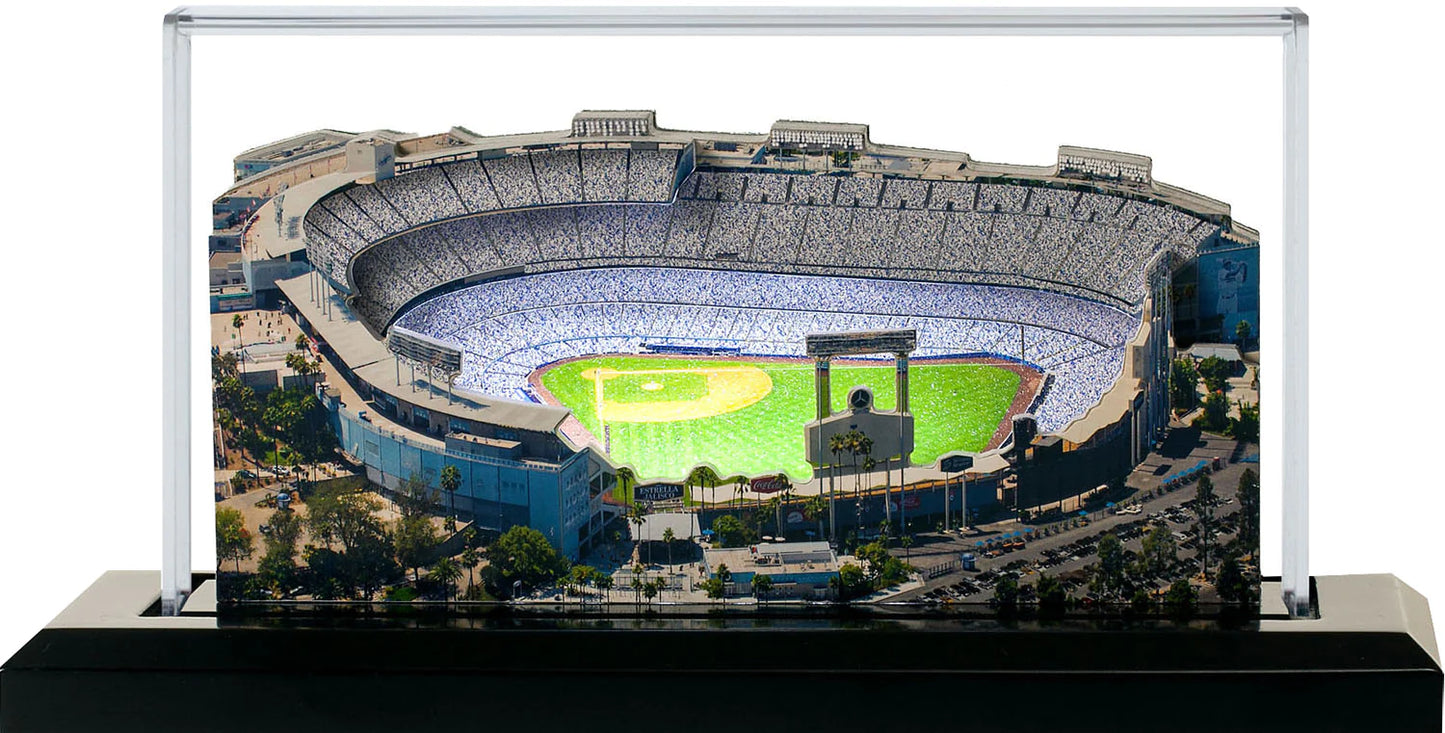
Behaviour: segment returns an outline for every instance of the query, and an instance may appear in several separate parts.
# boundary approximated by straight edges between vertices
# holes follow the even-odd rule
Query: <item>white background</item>
[[[877,142],[968,151],[982,161],[1049,165],[1058,144],[1077,144],[1151,154],[1157,178],[1230,202],[1238,219],[1263,231],[1266,248],[1279,245],[1279,41],[1132,40],[1086,55],[1060,40],[870,39],[792,44],[783,52],[761,40],[654,41],[624,47],[637,61],[607,66],[580,54],[567,74],[547,72],[519,39],[468,47],[466,57],[414,38],[395,42],[429,54],[426,66],[406,76],[407,103],[396,105],[388,82],[370,97],[339,93],[309,65],[297,72],[298,41],[201,38],[196,45],[196,189],[202,202],[227,186],[229,157],[241,149],[315,127],[436,132],[456,123],[485,134],[563,128],[578,108],[656,108],[663,127],[761,132],[777,117],[869,122]],[[0,179],[6,231],[0,289],[6,321],[0,487],[0,658],[7,657],[103,570],[159,566],[160,20],[167,3],[75,3],[62,22],[32,3],[10,12],[12,34],[3,45],[3,124],[11,174]],[[1311,571],[1318,575],[1391,571],[1439,603],[1445,603],[1445,580],[1436,528],[1445,517],[1445,475],[1430,463],[1442,405],[1436,370],[1439,274],[1445,253],[1432,174],[1440,169],[1438,8],[1320,1],[1304,7],[1312,19],[1312,271]],[[332,39],[306,53],[352,63],[361,42]],[[685,59],[650,75],[644,51]],[[201,83],[225,72],[235,105]],[[207,532],[199,531],[196,566],[212,562]],[[809,61],[823,82],[804,82],[794,58]],[[196,527],[207,528],[210,506],[201,496]],[[523,85],[525,72],[563,82]],[[1267,528],[1280,520],[1276,503],[1266,506]],[[835,80],[824,59],[849,64]],[[207,206],[196,204],[196,226],[205,227]],[[1264,539],[1267,554],[1279,545],[1273,532]]]

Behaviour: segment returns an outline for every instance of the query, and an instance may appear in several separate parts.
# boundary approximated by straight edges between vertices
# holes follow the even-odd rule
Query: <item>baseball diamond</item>
[[[800,480],[810,475],[800,436],[802,427],[813,415],[812,365],[795,359],[698,359],[661,356],[613,355],[581,358],[540,368],[529,379],[546,401],[568,407],[600,445],[606,424],[612,459],[632,466],[639,476],[657,478],[683,476],[697,463],[707,463],[727,474],[757,475],[784,472]],[[1000,425],[1015,403],[1027,404],[1039,380],[1025,380],[1028,369],[976,361],[949,360],[916,362],[911,370],[913,410],[919,421],[918,445],[912,460],[927,465],[948,451],[982,451],[992,446]],[[833,398],[835,409],[844,409],[844,399],[849,388],[862,384],[874,389],[880,409],[892,409],[896,400],[891,362],[852,360],[834,367]],[[632,380],[624,395],[614,396],[612,383]],[[706,379],[699,393],[698,377]],[[661,388],[644,391],[650,383]]]

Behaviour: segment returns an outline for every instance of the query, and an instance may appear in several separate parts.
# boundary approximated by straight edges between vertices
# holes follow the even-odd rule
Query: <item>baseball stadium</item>
[[[438,134],[312,132],[237,157],[237,185],[216,203],[216,239],[235,241],[247,302],[283,308],[310,334],[328,365],[320,393],[345,454],[384,487],[417,475],[434,485],[446,465],[461,470],[455,503],[485,526],[533,525],[573,557],[622,511],[614,496],[620,470],[644,484],[683,484],[698,465],[723,476],[786,477],[797,493],[819,493],[831,472],[857,470],[854,460],[808,446],[807,426],[864,410],[892,417],[906,435],[887,456],[906,483],[944,479],[943,460],[966,454],[970,497],[1035,505],[1091,489],[1137,465],[1168,420],[1167,379],[1176,337],[1203,338],[1245,317],[1257,324],[1257,305],[1208,298],[1212,257],[1257,256],[1258,233],[1233,221],[1228,204],[1154,180],[1149,157],[1066,145],[1049,165],[1006,165],[973,160],[968,154],[877,144],[866,125],[784,121],[757,135],[667,130],[648,111],[586,111],[565,130],[483,136],[460,127]],[[909,334],[901,347],[824,354],[808,347],[814,335]],[[1019,462],[1029,448],[1057,457],[1057,468],[1020,481]],[[859,386],[872,394],[866,409],[848,401]]]

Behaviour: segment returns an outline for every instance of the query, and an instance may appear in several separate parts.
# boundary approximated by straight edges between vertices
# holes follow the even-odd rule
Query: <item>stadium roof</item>
[[[570,411],[562,407],[497,399],[466,390],[453,388],[450,400],[445,390],[436,386],[428,387],[419,372],[417,386],[411,384],[409,368],[401,367],[401,384],[397,383],[397,367],[390,358],[354,370],[357,376],[373,388],[397,399],[426,409],[434,413],[505,427],[553,434]]]
[[[350,133],[327,129],[321,129],[292,136],[282,140],[259,146],[243,152],[235,157],[235,162],[248,161],[285,161],[296,160],[328,150],[338,148],[355,135]]]
[[[1227,361],[1242,361],[1243,357],[1238,347],[1232,344],[1206,343],[1196,343],[1184,352],[1194,359],[1204,359],[1212,356]]]
[[[355,375],[376,389],[400,400],[444,415],[536,432],[554,432],[569,412],[566,408],[490,398],[465,390],[454,389],[450,402],[445,391],[421,386],[415,389],[407,380],[397,385],[397,368],[384,342],[376,339],[346,307],[339,297],[333,295],[331,315],[327,316],[311,298],[309,274],[276,282],[282,292],[318,335],[352,370]],[[403,379],[409,377],[409,369],[402,369]]]
[[[1145,182],[1121,180],[1103,173],[1096,177],[1081,177],[1082,168],[1068,166],[1067,161],[1091,160],[1102,164],[1101,170],[1110,164],[1125,163],[1143,167],[1150,174],[1150,158],[1141,155],[1061,144],[1057,159],[1045,165],[1018,165],[977,161],[962,152],[882,144],[868,140],[863,155],[891,174],[899,172],[932,178],[961,180],[1009,178],[1079,184],[1083,180],[1105,191],[1112,189],[1132,195],[1142,194],[1206,216],[1230,216],[1230,205],[1188,190],[1153,180],[1151,174]],[[655,115],[648,120],[654,123],[647,135],[590,135],[584,138],[574,137],[572,129],[479,137],[467,130],[471,143],[424,151],[411,155],[398,155],[397,164],[414,163],[488,150],[574,143],[584,140],[596,142],[634,142],[642,140],[662,143],[699,144],[699,165],[764,168],[774,165],[769,159],[756,164],[739,162],[737,154],[710,156],[711,142],[725,142],[757,148],[769,146],[772,133],[736,133],[672,130],[655,126]],[[867,131],[867,125],[855,123],[832,123],[780,120],[772,126],[776,129],[816,128],[821,131]],[[634,116],[647,111],[592,111],[581,112],[578,116]],[[906,159],[910,163],[900,170],[877,162],[890,159]],[[457,143],[464,142],[461,136],[451,136]]]
[[[331,347],[345,363],[354,370],[384,359],[390,364],[390,354],[384,343],[374,338],[362,323],[344,305],[339,296],[333,295],[331,312],[329,316],[323,313],[320,305],[311,299],[311,275],[303,275],[289,279],[276,281],[277,285],[289,302],[306,320],[323,341]]]

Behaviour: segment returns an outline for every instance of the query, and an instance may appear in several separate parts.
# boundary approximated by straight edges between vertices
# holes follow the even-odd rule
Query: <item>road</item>
[[[1217,500],[1215,522],[1230,529],[1215,540],[1218,546],[1231,540],[1239,504],[1234,498],[1241,473],[1250,468],[1258,472],[1258,464],[1237,460],[1257,453],[1257,446],[1238,444],[1234,440],[1178,428],[1158,451],[1150,454],[1125,482],[1131,493],[1117,502],[1120,507],[1137,502],[1143,513],[1135,515],[1111,514],[1104,510],[1090,512],[1087,525],[1074,527],[1072,521],[1032,526],[1010,520],[974,528],[969,535],[930,533],[917,535],[912,549],[893,548],[893,554],[907,557],[910,563],[921,570],[956,560],[962,552],[973,552],[977,558],[977,572],[957,570],[926,581],[924,587],[898,600],[916,600],[939,595],[936,591],[966,581],[963,589],[954,588],[954,594],[972,602],[988,600],[992,577],[1005,570],[1017,570],[1027,577],[1042,569],[1055,576],[1070,576],[1095,562],[1096,539],[1112,531],[1120,536],[1126,549],[1138,553],[1152,515],[1173,533],[1191,534],[1195,518],[1183,505],[1196,499],[1197,481],[1157,497],[1152,496],[1170,474],[1219,457],[1226,465],[1212,474]],[[1028,542],[1025,548],[993,558],[984,558],[976,543],[1032,527],[1035,537],[1049,530],[1050,534]],[[1181,561],[1195,561],[1195,549],[1181,547],[1178,555]],[[969,582],[979,587],[970,593]]]

